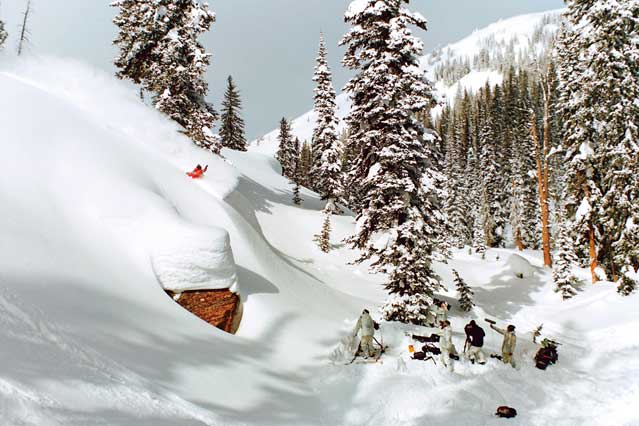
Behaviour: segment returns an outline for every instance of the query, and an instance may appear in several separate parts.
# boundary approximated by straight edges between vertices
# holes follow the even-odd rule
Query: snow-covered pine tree
[[[564,218],[561,224],[558,235],[555,241],[556,251],[554,258],[552,275],[555,286],[555,291],[561,293],[563,299],[569,299],[577,294],[576,285],[577,281],[572,271],[573,266],[577,264],[577,257],[575,254],[572,240],[570,235],[569,225]]]
[[[279,161],[282,168],[282,175],[292,179],[294,176],[297,160],[297,151],[295,145],[295,141],[291,133],[291,128],[289,122],[283,117],[280,122],[280,126],[278,138],[279,142],[279,147],[275,157]]]
[[[117,75],[122,78],[127,78],[143,85],[144,89],[155,94],[153,101],[155,107],[183,126],[187,135],[198,145],[215,153],[219,153],[221,146],[219,139],[211,131],[218,114],[205,98],[208,90],[208,85],[203,77],[210,62],[210,55],[198,41],[199,36],[210,29],[211,24],[215,21],[215,14],[204,4],[194,0],[117,0],[111,5],[120,9],[114,21],[120,30],[114,43],[120,48],[120,52],[114,63],[118,69]]]
[[[459,297],[458,301],[462,311],[467,312],[471,311],[475,305],[472,299],[474,293],[471,289],[461,277],[457,271],[453,268],[454,281]]]
[[[227,82],[227,87],[222,104],[221,115],[220,135],[223,146],[234,150],[243,151],[247,151],[247,142],[245,136],[245,124],[241,114],[241,99],[236,86],[231,76],[229,76]]]
[[[335,199],[342,194],[342,186],[341,153],[337,130],[338,121],[336,115],[336,96],[332,81],[332,74],[327,61],[327,52],[323,34],[320,34],[319,51],[313,79],[316,84],[314,99],[314,111],[317,117],[313,135],[313,159],[311,173],[313,184],[313,188],[317,190],[323,200],[329,200],[329,205],[334,205]]]
[[[563,27],[558,49],[560,84],[560,106],[564,125],[562,134],[568,165],[567,199],[571,202],[570,213],[574,219],[577,244],[588,246],[593,283],[605,275],[621,281],[620,292],[626,293],[638,284],[635,277],[639,266],[636,248],[639,244],[639,233],[634,222],[639,205],[637,172],[639,107],[636,101],[639,96],[639,0],[630,0],[622,2],[615,0],[569,0],[566,17],[572,27]]]
[[[292,178],[294,186],[293,193],[293,203],[296,205],[300,205],[302,201],[300,194],[300,182],[302,178],[301,175],[301,163],[299,154],[301,149],[300,142],[296,137],[294,146],[295,148],[295,152],[293,160],[294,162],[294,170]]]
[[[468,205],[467,194],[464,187],[464,178],[463,174],[466,160],[464,153],[468,150],[470,134],[470,101],[467,93],[459,96],[456,101],[462,105],[454,114],[450,113],[450,121],[447,126],[445,164],[446,178],[446,214],[450,233],[449,240],[452,247],[462,248],[468,243],[467,232],[468,227],[466,210]]]
[[[5,31],[5,26],[4,22],[0,19],[0,49],[2,49],[6,40],[8,36],[8,34],[6,30]]]
[[[510,172],[510,167],[508,159],[508,153],[504,143],[504,129],[508,120],[503,111],[503,90],[500,85],[496,85],[490,98],[491,102],[489,106],[490,113],[490,117],[492,145],[491,149],[497,171],[491,174],[491,179],[495,192],[491,193],[492,203],[491,209],[493,218],[494,228],[493,233],[494,241],[492,245],[497,246],[503,246],[505,241],[505,232],[508,221],[509,213],[508,207],[509,201],[509,192],[506,190],[507,186],[507,177]]]
[[[415,323],[425,322],[432,294],[443,286],[432,268],[432,253],[437,231],[443,228],[440,222],[445,217],[441,214],[437,190],[425,182],[437,182],[439,160],[433,162],[431,155],[435,139],[430,135],[425,139],[423,128],[414,115],[434,104],[432,89],[419,68],[419,58],[423,49],[423,43],[413,35],[410,26],[426,29],[426,20],[420,15],[414,14],[404,7],[405,0],[359,0],[351,3],[344,20],[352,26],[341,42],[346,48],[343,64],[357,73],[344,88],[352,95],[352,108],[347,121],[349,128],[349,144],[356,146],[348,185],[357,185],[362,207],[357,218],[357,233],[349,239],[351,245],[363,251],[359,261],[372,259],[371,270],[388,274],[386,288],[391,296],[383,308],[384,319]]]
[[[312,188],[310,173],[313,161],[312,156],[312,149],[310,144],[306,141],[304,141],[300,150],[300,164],[299,181],[300,185],[308,188]]]
[[[331,217],[333,213],[331,208],[325,208],[323,212],[324,214],[324,219],[321,232],[315,236],[315,240],[318,246],[323,252],[328,253],[331,248],[330,242],[331,222]]]
[[[482,113],[483,113],[479,134],[479,164],[481,180],[480,193],[480,215],[485,238],[485,245],[491,247],[497,245],[498,240],[496,218],[497,213],[496,208],[499,202],[497,197],[499,181],[498,177],[499,171],[498,157],[496,151],[496,147],[494,139],[493,118],[491,112],[491,88],[487,85],[479,101],[483,103]]]
[[[541,228],[539,217],[539,207],[537,193],[537,184],[532,174],[534,167],[534,148],[532,140],[530,113],[532,106],[529,90],[529,81],[527,72],[523,71],[516,78],[514,90],[516,95],[515,102],[516,106],[511,117],[513,129],[513,139],[510,156],[511,164],[511,223],[515,241],[519,249],[528,248],[535,249],[539,247]]]

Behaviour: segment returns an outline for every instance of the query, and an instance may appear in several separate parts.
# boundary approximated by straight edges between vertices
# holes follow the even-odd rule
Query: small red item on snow
[[[208,165],[207,165],[203,168],[198,164],[195,169],[191,172],[187,172],[187,175],[192,178],[195,179],[201,178],[208,169]]]

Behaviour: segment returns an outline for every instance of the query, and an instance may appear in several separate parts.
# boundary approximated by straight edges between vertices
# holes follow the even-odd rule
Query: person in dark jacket
[[[486,363],[485,355],[482,350],[484,342],[485,332],[481,327],[477,325],[475,321],[471,320],[464,328],[469,346],[466,352],[466,357],[474,363],[476,361],[482,365]]]

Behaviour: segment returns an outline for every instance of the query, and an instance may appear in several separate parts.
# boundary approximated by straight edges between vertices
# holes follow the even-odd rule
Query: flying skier
[[[358,320],[353,332],[353,337],[356,338],[359,331],[361,330],[361,339],[360,346],[361,350],[364,354],[364,358],[367,358],[373,355],[374,351],[373,342],[375,327],[375,322],[370,315],[369,310],[364,309]]]
[[[491,323],[490,326],[491,328],[504,336],[502,346],[502,361],[507,364],[510,364],[514,369],[515,365],[516,367],[513,354],[515,350],[516,344],[515,325],[508,325],[506,330],[497,327]]]
[[[207,165],[203,168],[199,163],[192,172],[187,172],[187,175],[192,178],[195,179],[201,178],[208,169],[208,165]]]

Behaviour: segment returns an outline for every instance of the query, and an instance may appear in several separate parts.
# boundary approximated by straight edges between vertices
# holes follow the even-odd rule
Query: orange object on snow
[[[191,172],[187,172],[188,176],[194,179],[201,178],[207,170],[208,169],[208,165],[207,165],[203,168],[198,164],[195,169]]]
[[[408,345],[408,349],[409,353],[413,353],[415,352],[414,347],[413,345]]]

